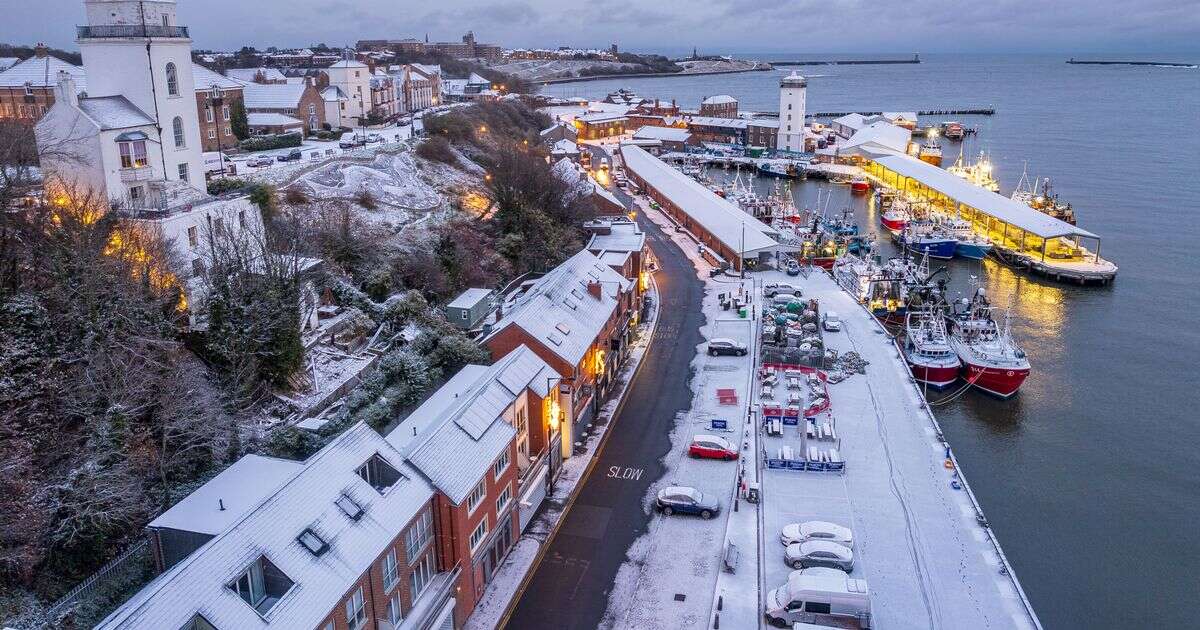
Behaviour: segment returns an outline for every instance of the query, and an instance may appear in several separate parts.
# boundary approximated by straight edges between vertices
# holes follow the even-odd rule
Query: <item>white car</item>
[[[770,298],[780,294],[785,294],[797,296],[801,296],[801,291],[799,288],[787,283],[779,282],[774,282],[770,283],[766,283],[763,288],[763,293],[766,297]]]
[[[831,311],[827,311],[823,316],[822,322],[824,330],[828,332],[839,332],[842,328],[842,324],[840,318],[836,312]]]
[[[844,570],[831,567],[818,567],[814,566],[798,570],[791,573],[806,576],[813,576],[839,578],[845,578],[847,574]]]
[[[785,550],[784,561],[794,569],[803,569],[811,567],[828,567],[840,569],[848,573],[853,569],[854,557],[852,550],[833,542],[822,540],[811,540],[806,542],[789,544]]]
[[[836,543],[847,548],[853,548],[853,535],[850,529],[833,523],[822,521],[806,521],[808,522],[793,523],[783,526],[781,533],[781,542],[785,545],[796,543],[801,543],[811,540],[822,540]]]

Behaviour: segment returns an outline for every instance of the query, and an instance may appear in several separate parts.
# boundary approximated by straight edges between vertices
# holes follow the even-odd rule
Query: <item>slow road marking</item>
[[[608,470],[607,477],[616,479],[637,481],[640,480],[645,471],[641,468],[614,466],[610,466]]]

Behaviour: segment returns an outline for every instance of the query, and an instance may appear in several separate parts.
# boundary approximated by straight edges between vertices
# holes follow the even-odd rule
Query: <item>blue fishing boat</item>
[[[898,237],[901,246],[910,252],[927,255],[932,258],[943,259],[950,259],[955,255],[957,240],[952,236],[939,230],[931,223],[923,221],[910,221]]]
[[[935,215],[938,229],[955,238],[957,242],[954,253],[957,257],[974,260],[983,260],[992,249],[992,243],[986,237],[976,234],[968,221],[959,217],[944,215]]]

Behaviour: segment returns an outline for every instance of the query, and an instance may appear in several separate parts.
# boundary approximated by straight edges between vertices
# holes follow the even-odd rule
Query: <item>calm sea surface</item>
[[[1049,628],[1195,628],[1200,607],[1200,307],[1200,285],[1196,255],[1200,228],[1200,69],[1066,65],[1062,56],[928,56],[921,65],[806,67],[809,111],[891,111],[996,107],[995,117],[922,117],[922,125],[955,118],[981,131],[965,145],[967,154],[989,150],[1005,195],[1010,193],[1026,163],[1030,174],[1052,177],[1057,191],[1074,205],[1081,226],[1102,236],[1102,255],[1121,266],[1112,288],[1083,288],[1041,281],[990,262],[950,264],[954,290],[967,291],[974,275],[999,305],[1011,304],[1013,333],[1029,354],[1034,371],[1017,397],[1004,402],[973,392],[937,409],[939,419],[1043,623]],[[704,96],[725,93],[738,97],[743,110],[776,110],[778,79],[789,70],[695,77],[631,79],[547,86],[545,94],[598,97],[627,86],[644,97],[676,98],[681,106],[695,108]],[[819,190],[832,192],[830,213],[850,204],[863,224],[877,230],[877,218],[863,199],[852,199],[845,188],[811,182],[794,185],[798,206],[814,205]],[[948,166],[958,155],[958,144],[943,142]],[[806,55],[771,55],[772,59],[820,58]],[[1156,60],[1198,62],[1186,57]]]

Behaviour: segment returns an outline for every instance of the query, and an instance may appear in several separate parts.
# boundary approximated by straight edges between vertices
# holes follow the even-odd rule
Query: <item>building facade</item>
[[[326,100],[313,84],[311,76],[300,83],[268,84],[251,83],[243,86],[243,96],[247,112],[251,114],[271,114],[280,115],[300,121],[303,129],[306,134],[320,130],[326,121]],[[276,115],[269,124],[293,126],[290,122],[281,120]],[[260,128],[267,124],[264,118],[264,123]]]
[[[329,79],[329,85],[337,88],[346,96],[345,107],[343,114],[343,124],[356,125],[366,118],[372,106],[372,91],[371,81],[373,74],[367,64],[347,58],[332,65],[326,69]]]
[[[700,116],[719,118],[738,118],[738,101],[730,95],[723,94],[704,98],[701,103],[699,111]]]
[[[240,104],[244,107],[242,84],[234,80],[211,71],[196,64],[193,69],[196,104],[200,129],[202,148],[203,152],[220,151],[236,147],[238,140],[233,132],[232,125],[233,112]]]
[[[47,112],[54,102],[54,88],[61,71],[72,76],[77,88],[82,91],[87,88],[83,68],[49,55],[45,46],[40,44],[35,48],[34,56],[24,60],[15,62],[0,72],[0,120],[13,120],[33,124]]]

